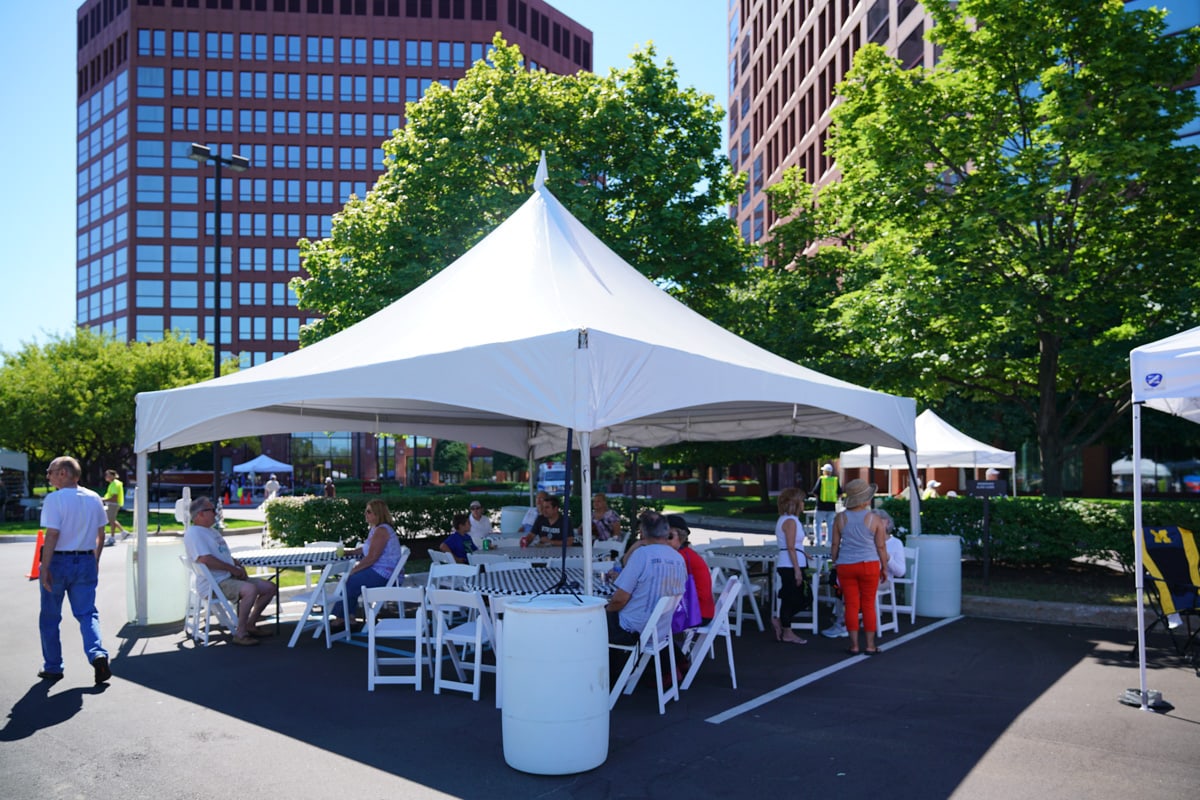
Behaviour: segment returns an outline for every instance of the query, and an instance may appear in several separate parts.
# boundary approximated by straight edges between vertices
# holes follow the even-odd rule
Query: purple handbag
[[[672,633],[678,633],[699,626],[702,621],[697,593],[693,577],[688,575],[686,581],[683,595],[672,616]]]

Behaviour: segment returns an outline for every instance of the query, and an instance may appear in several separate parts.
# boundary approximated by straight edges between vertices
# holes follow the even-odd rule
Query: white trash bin
[[[503,506],[501,509],[501,515],[499,525],[500,536],[508,538],[516,536],[525,514],[530,508],[526,506],[515,506]]]
[[[943,618],[958,616],[961,612],[961,588],[962,574],[961,541],[959,536],[922,534],[908,537],[904,544],[918,549],[920,553],[916,597],[916,613],[920,616]]]
[[[189,586],[189,573],[178,557],[185,555],[185,549],[182,537],[173,536],[147,540],[148,563],[147,624],[152,625],[182,621],[186,617]],[[126,549],[127,591],[127,617],[130,622],[136,622],[137,560],[139,553],[135,540],[130,540],[130,544]]]
[[[503,697],[502,724],[504,756],[508,765],[523,772],[548,775],[574,774],[595,768],[607,760],[609,733],[609,684],[607,623],[604,598],[545,595],[533,598],[509,598],[505,604],[503,628],[501,677]]]

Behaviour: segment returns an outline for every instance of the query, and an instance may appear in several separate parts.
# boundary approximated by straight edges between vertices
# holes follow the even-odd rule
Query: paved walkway
[[[705,665],[692,688],[660,717],[649,682],[613,710],[607,762],[586,774],[555,777],[527,775],[508,768],[503,758],[501,713],[495,709],[491,677],[485,678],[483,700],[394,686],[367,693],[363,647],[305,641],[291,651],[281,636],[257,648],[193,647],[174,624],[145,630],[125,624],[124,544],[103,558],[99,607],[115,678],[107,688],[94,688],[72,619],[63,623],[67,678],[55,685],[38,681],[37,587],[25,578],[33,547],[0,543],[0,590],[8,600],[8,619],[0,629],[0,705],[7,715],[0,736],[0,774],[5,798],[83,797],[93,798],[271,796],[317,798],[353,793],[353,797],[632,798],[787,796],[921,798],[1177,798],[1193,796],[1200,781],[1200,679],[1152,641],[1150,684],[1177,708],[1164,715],[1119,705],[1117,696],[1138,682],[1130,632],[972,619],[920,620],[917,628],[888,639],[882,656],[849,658],[842,651],[846,641],[820,638],[803,647],[778,644],[752,629],[735,642],[739,687],[733,690],[722,658]],[[571,748],[574,743],[547,734],[545,748]]]

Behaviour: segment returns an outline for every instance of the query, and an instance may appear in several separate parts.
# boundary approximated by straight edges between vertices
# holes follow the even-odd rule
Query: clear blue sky
[[[26,342],[44,343],[51,335],[68,333],[74,324],[75,180],[75,12],[80,3],[75,0],[0,0],[0,29],[5,31],[6,46],[0,50],[0,104],[6,120],[0,127],[0,214],[8,243],[0,256],[0,351],[15,352]],[[681,82],[713,95],[724,109],[726,102],[726,0],[551,0],[552,5],[591,29],[594,35],[594,68],[598,72],[627,65],[629,52],[652,40],[661,59],[671,58],[679,70]]]

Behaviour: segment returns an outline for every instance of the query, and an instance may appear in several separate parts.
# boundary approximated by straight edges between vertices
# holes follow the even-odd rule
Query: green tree
[[[131,464],[135,429],[135,395],[140,392],[161,390],[194,383],[211,377],[212,351],[207,344],[189,342],[170,333],[159,343],[124,343],[81,327],[70,336],[57,337],[44,345],[28,344],[16,353],[5,353],[0,368],[0,445],[27,453],[33,462],[43,464],[60,455],[73,455],[81,462],[88,482],[96,484],[105,468]]]
[[[468,463],[468,449],[464,443],[446,440],[438,440],[433,457],[433,469],[443,474],[462,475],[466,470]]]
[[[568,76],[524,69],[519,49],[497,36],[490,64],[478,61],[452,90],[435,83],[420,102],[407,106],[405,127],[384,144],[388,168],[365,198],[352,198],[334,219],[329,239],[299,242],[308,277],[293,281],[301,308],[321,313],[324,318],[302,329],[301,343],[311,343],[347,327],[393,302],[447,266],[508,217],[530,194],[540,149],[546,152],[551,190],[592,232],[643,273],[700,304],[716,285],[733,281],[746,261],[746,251],[724,209],[736,199],[743,178],[734,176],[722,151],[721,111],[710,96],[679,86],[673,63],[656,64],[652,47],[632,53],[630,66],[604,76],[583,72]]]
[[[1014,0],[925,0],[942,60],[932,68],[905,70],[876,46],[864,47],[842,86],[830,146],[842,179],[820,192],[818,236],[845,244],[835,320],[825,330],[850,357],[841,362],[843,377],[877,376],[877,384],[933,403],[950,396],[1019,407],[1036,430],[1046,495],[1061,495],[1063,463],[1117,422],[1128,401],[1128,351],[1132,346],[1200,323],[1197,263],[1200,247],[1200,150],[1175,144],[1176,131],[1196,118],[1196,98],[1174,89],[1192,77],[1200,64],[1200,31],[1164,37],[1161,12],[1125,12],[1121,0],[1061,0],[1047,4]]]

